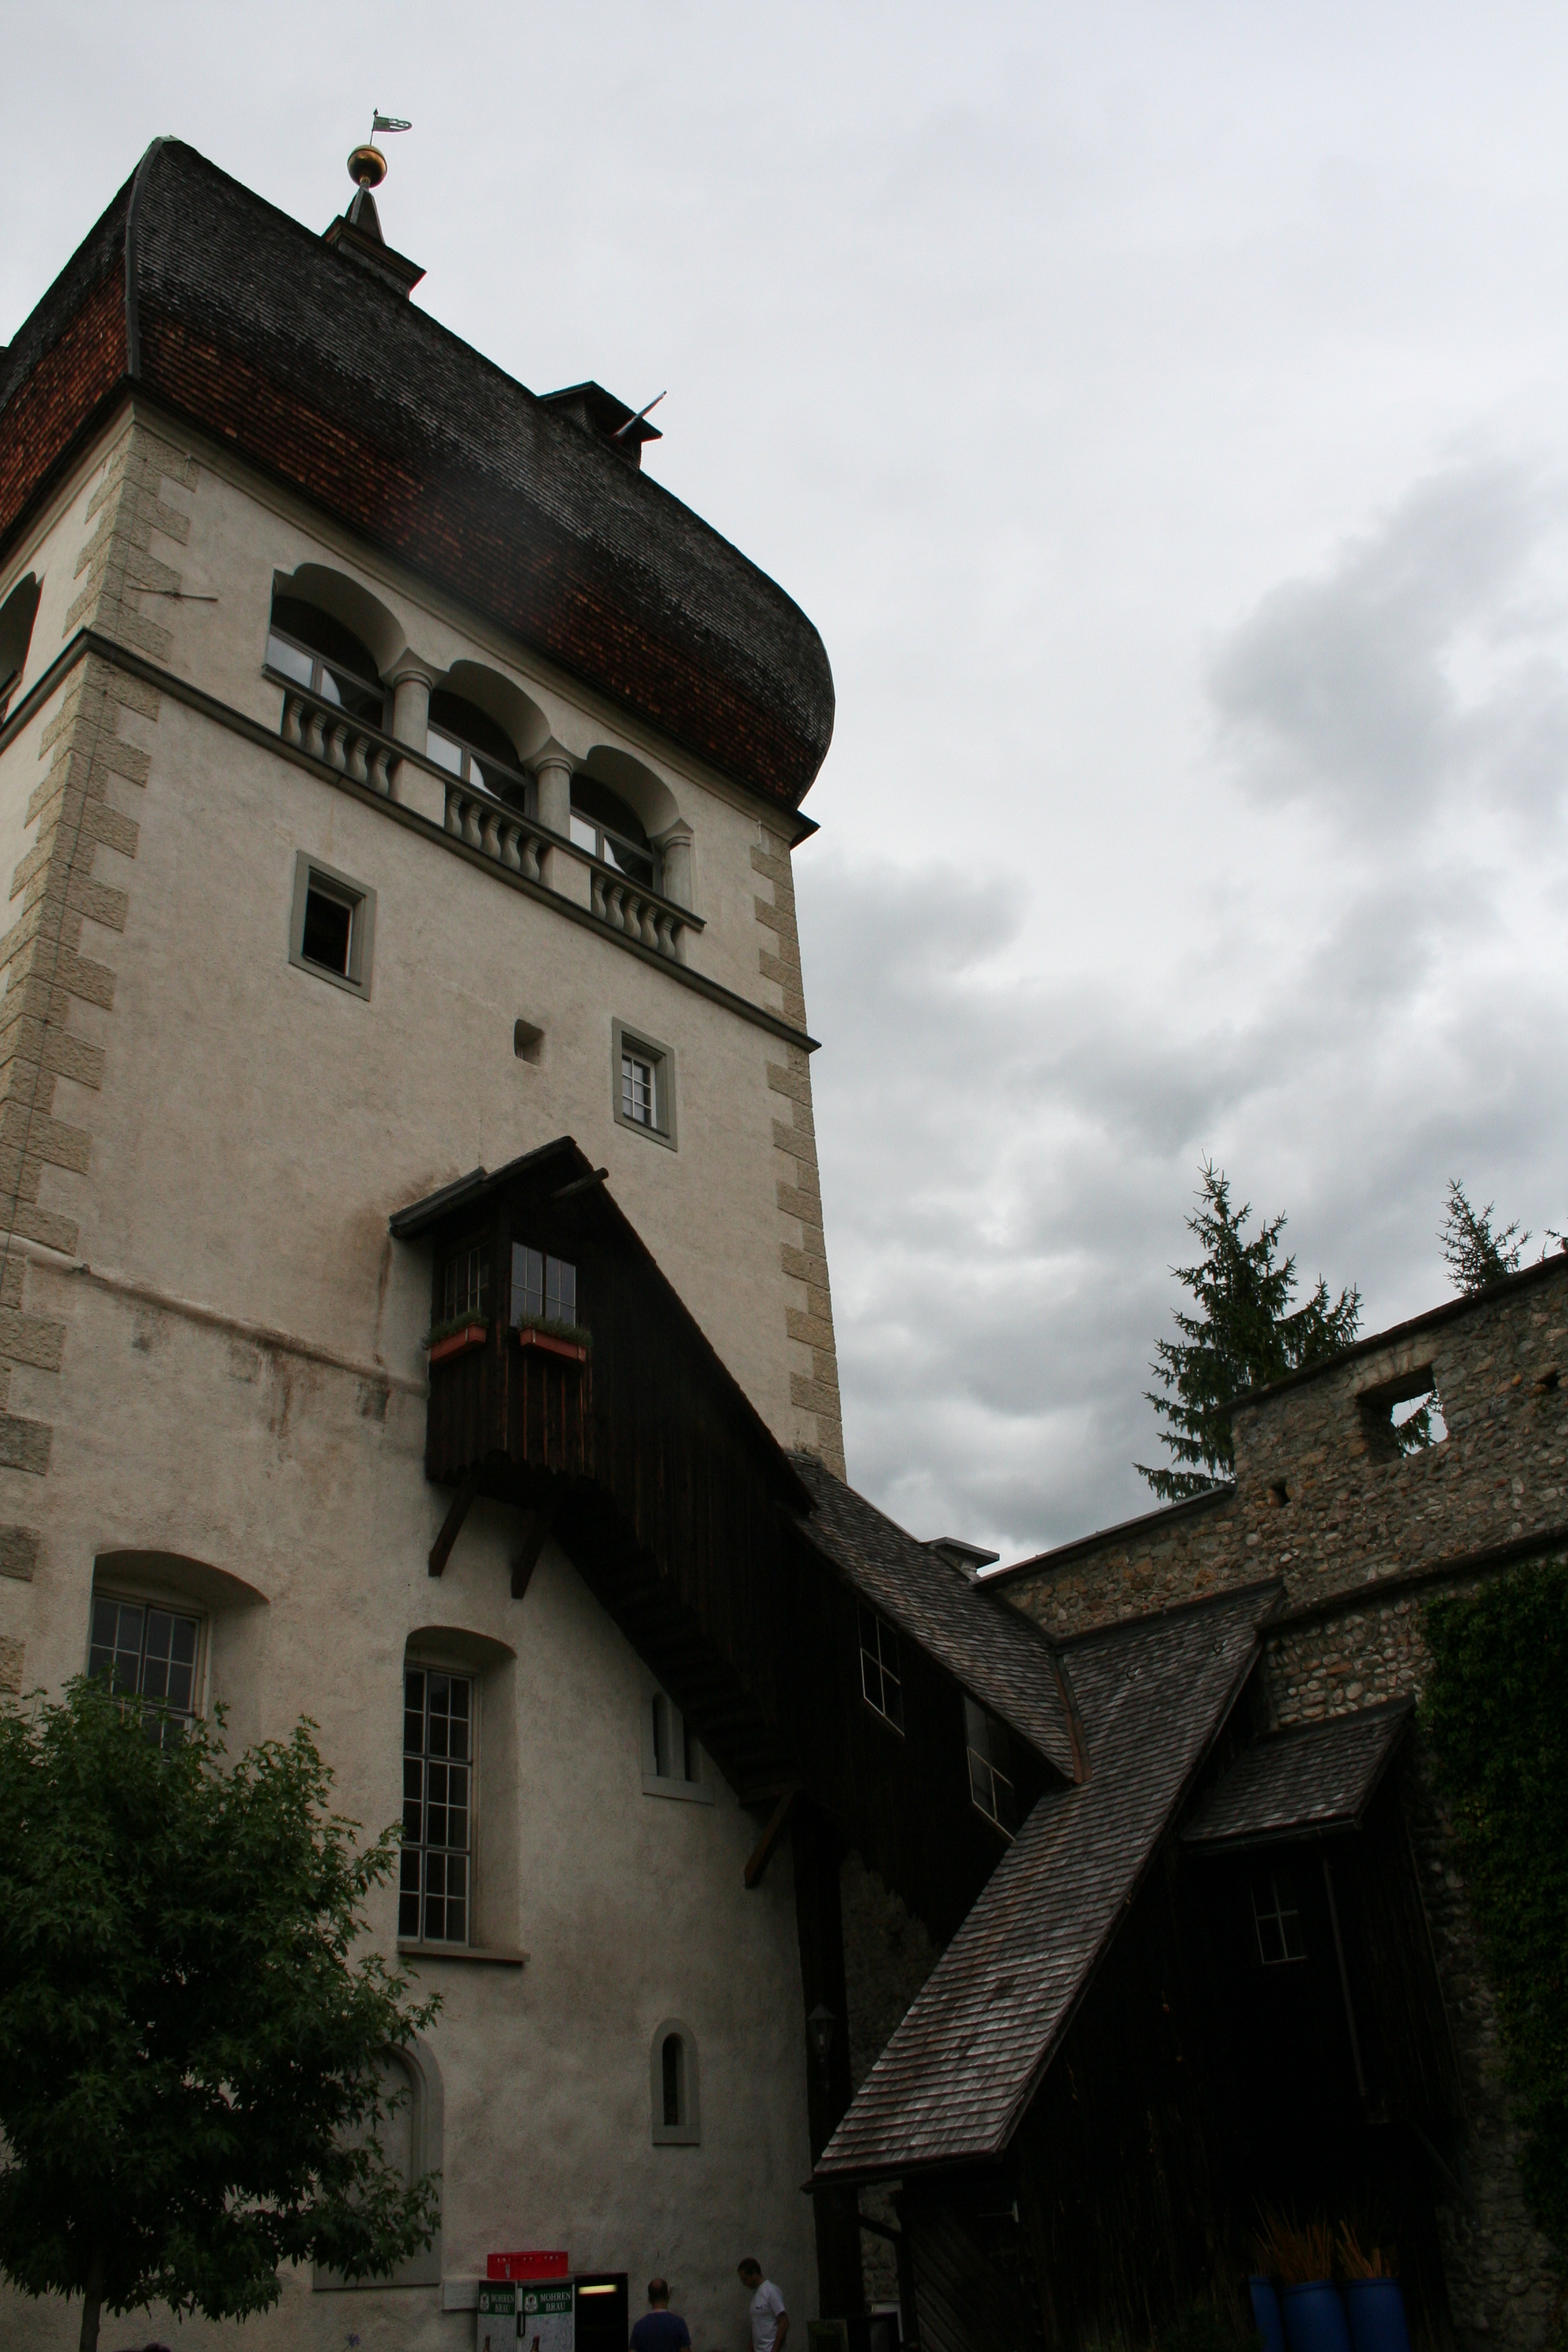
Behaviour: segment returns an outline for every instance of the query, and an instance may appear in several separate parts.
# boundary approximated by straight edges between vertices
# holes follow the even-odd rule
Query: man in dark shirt
[[[669,2286],[663,2278],[656,2278],[648,2283],[647,2294],[650,2310],[633,2326],[630,2340],[633,2352],[689,2352],[691,2341],[685,2320],[668,2311]]]

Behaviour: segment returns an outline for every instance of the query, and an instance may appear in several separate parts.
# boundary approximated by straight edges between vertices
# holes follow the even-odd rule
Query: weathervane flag
[[[372,137],[384,133],[395,133],[408,131],[413,127],[411,121],[405,119],[387,117],[377,111],[373,111],[373,123]]]

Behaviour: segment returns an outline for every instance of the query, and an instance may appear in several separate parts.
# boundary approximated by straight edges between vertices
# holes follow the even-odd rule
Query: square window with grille
[[[521,1244],[512,1244],[510,1318],[514,1326],[528,1320],[575,1324],[577,1320],[577,1281],[575,1265]]]
[[[895,1630],[874,1612],[862,1606],[859,1611],[859,1641],[862,1691],[867,1702],[893,1727],[902,1732],[904,1726],[902,1692],[898,1637]]]
[[[487,1244],[479,1242],[457,1252],[445,1265],[442,1276],[440,1320],[453,1324],[467,1318],[479,1322],[488,1322],[489,1307],[489,1252]]]
[[[1258,1874],[1252,1883],[1251,1898],[1259,1961],[1268,1967],[1306,1960],[1307,1948],[1293,1881],[1284,1871]]]
[[[613,1110],[617,1124],[633,1129],[671,1149],[675,1148],[675,1062],[672,1049],[630,1029],[617,1020],[613,1023]]]
[[[150,1716],[150,1728],[163,1722],[165,1737],[179,1730],[169,1717],[190,1717],[195,1714],[200,1620],[157,1605],[98,1595],[93,1601],[89,1662],[89,1675],[105,1677],[115,1693],[168,1709],[167,1717]]]
[[[964,1707],[968,1772],[972,1800],[977,1809],[1010,1836],[1016,1827],[1016,1804],[1008,1733],[1005,1727],[965,1694]]]
[[[398,1933],[405,1940],[460,1944],[468,1940],[471,1899],[473,1727],[473,1685],[471,1679],[430,1668],[410,1668],[405,1673],[404,1812]]]

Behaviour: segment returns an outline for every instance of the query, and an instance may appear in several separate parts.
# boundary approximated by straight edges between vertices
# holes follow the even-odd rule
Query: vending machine
[[[476,2352],[625,2352],[629,2332],[627,2273],[555,2274],[543,2276],[490,2277],[480,2283],[476,2324]],[[495,2257],[493,2267],[508,2266],[520,2258]]]

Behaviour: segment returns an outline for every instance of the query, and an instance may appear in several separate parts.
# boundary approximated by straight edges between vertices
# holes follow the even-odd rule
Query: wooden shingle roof
[[[1414,1702],[1404,1697],[1363,1711],[1272,1734],[1243,1751],[1182,1833],[1184,1843],[1201,1848],[1230,1848],[1352,1828],[1360,1821],[1410,1720]]]
[[[1279,1598],[1276,1581],[1080,1638],[1062,1649],[1086,1733],[1090,1775],[1083,1784],[1042,1797],[873,2068],[819,2159],[817,2177],[826,2181],[883,2178],[923,2168],[993,2158],[1002,2154],[1051,2060],[1141,1879],[1253,1663],[1258,1628]]]

